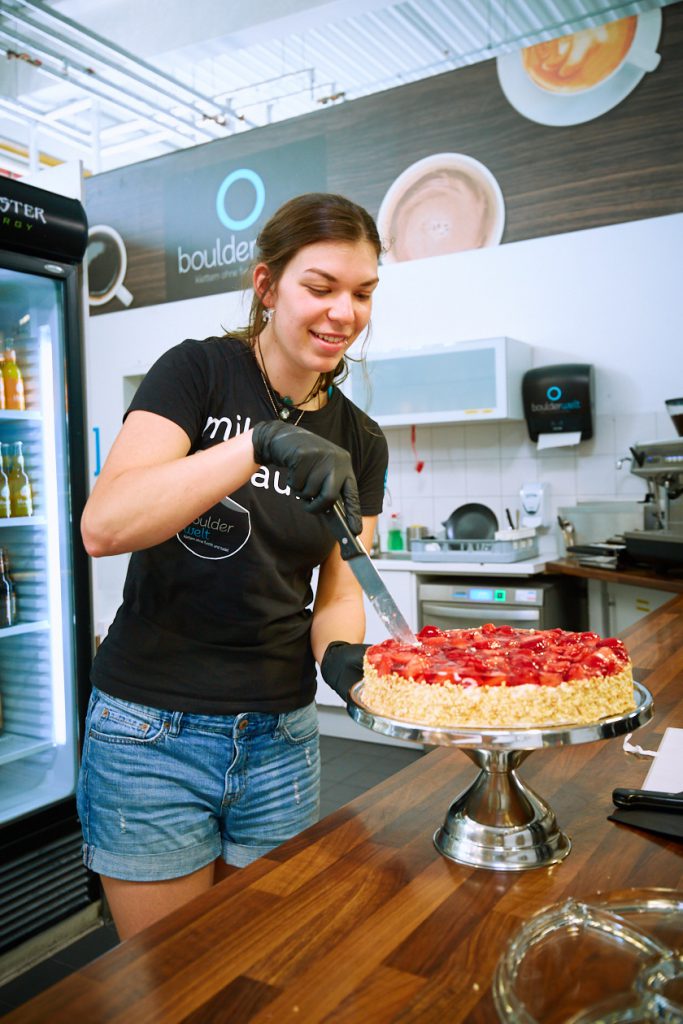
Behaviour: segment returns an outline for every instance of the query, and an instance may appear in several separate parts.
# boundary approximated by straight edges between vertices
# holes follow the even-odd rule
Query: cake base
[[[554,864],[564,859],[571,851],[571,841],[558,827],[555,815],[550,806],[518,777],[514,769],[529,755],[529,751],[496,752],[466,749],[465,751],[482,770],[471,786],[462,792],[450,807],[443,826],[434,833],[433,840],[438,851],[444,856],[458,863],[491,870],[518,871]]]

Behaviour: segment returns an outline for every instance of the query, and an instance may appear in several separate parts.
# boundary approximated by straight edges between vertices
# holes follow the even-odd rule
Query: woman
[[[327,681],[343,695],[361,672],[365,623],[361,593],[325,522],[326,511],[340,497],[350,525],[369,548],[382,500],[388,446],[378,427],[333,386],[345,367],[344,355],[369,324],[381,242],[368,212],[341,196],[311,193],[288,201],[268,222],[259,236],[249,327],[230,336],[185,342],[166,352],[150,370],[136,394],[83,514],[82,533],[87,552],[96,557],[132,551],[122,604],[94,662],[78,795],[86,864],[99,873],[121,938],[130,936],[222,878],[235,866],[243,866],[318,820],[319,758],[315,692],[315,660]],[[311,572],[320,566],[313,612],[309,612]]]

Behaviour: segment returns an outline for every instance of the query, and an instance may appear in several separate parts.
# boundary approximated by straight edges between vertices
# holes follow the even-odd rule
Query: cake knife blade
[[[391,636],[404,643],[417,644],[417,639],[381,578],[362,542],[351,530],[348,524],[342,503],[339,499],[325,516],[326,521],[332,533],[339,542],[342,558],[348,564],[377,614]]]

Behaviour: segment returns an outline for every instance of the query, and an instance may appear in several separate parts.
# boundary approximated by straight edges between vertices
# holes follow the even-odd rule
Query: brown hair
[[[380,258],[382,246],[374,220],[364,208],[341,195],[330,193],[308,193],[293,198],[283,204],[264,226],[257,237],[257,246],[254,264],[265,263],[270,271],[270,287],[276,287],[290,261],[306,246],[320,242],[339,241],[353,242],[368,241]],[[253,349],[264,325],[264,307],[261,297],[254,291],[247,325],[243,328],[230,331],[230,336],[239,339]],[[336,380],[342,380],[349,374],[345,355],[335,369],[323,376],[322,388],[327,388]]]

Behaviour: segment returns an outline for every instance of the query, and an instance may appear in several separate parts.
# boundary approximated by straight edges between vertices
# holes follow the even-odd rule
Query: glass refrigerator
[[[0,955],[99,899],[97,880],[82,866],[80,830],[76,814],[75,793],[82,726],[89,693],[89,670],[92,654],[91,606],[88,561],[79,536],[79,521],[86,493],[84,378],[82,367],[82,306],[81,263],[87,240],[87,222],[81,203],[13,180],[0,180],[0,451],[3,465],[0,475]]]

